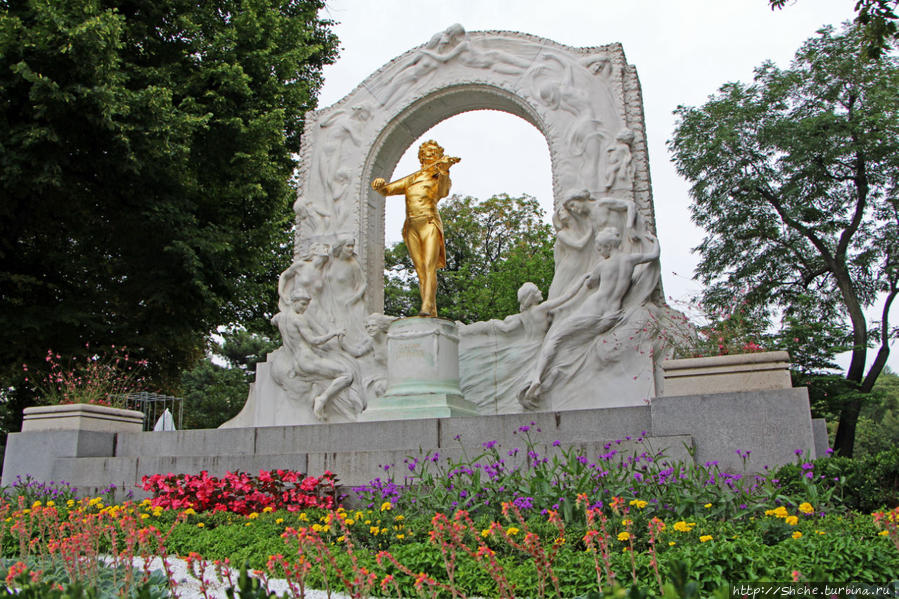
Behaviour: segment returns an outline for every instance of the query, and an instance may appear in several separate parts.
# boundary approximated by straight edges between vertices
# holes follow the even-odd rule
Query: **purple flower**
[[[524,510],[533,508],[533,498],[527,497],[521,496],[523,497],[517,497],[513,502],[518,508]]]
[[[556,440],[552,442],[552,446],[555,447],[559,447],[561,444],[559,440]]]
[[[800,456],[803,454],[803,450],[801,449],[797,449],[793,452],[796,456]]]
[[[636,481],[637,480],[639,482],[643,482],[643,474],[642,474],[638,472],[634,472],[633,475]]]
[[[496,440],[492,440],[484,443],[481,445],[486,449],[492,449],[496,446],[497,442]]]
[[[523,425],[518,428],[518,432],[526,432],[530,431],[530,426],[526,425]]]

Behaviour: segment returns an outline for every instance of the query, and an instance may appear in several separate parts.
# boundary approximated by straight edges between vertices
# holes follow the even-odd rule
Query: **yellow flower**
[[[788,512],[784,506],[780,506],[773,510],[773,515],[778,518],[785,518],[788,516]]]
[[[284,519],[282,518],[277,518],[275,522],[276,524],[280,524],[284,522]]]
[[[671,546],[677,545],[676,544],[676,542],[674,541],[669,541],[668,545]]]
[[[316,523],[312,525],[312,527],[313,531],[318,532],[322,532],[323,528],[324,527],[320,524]]]
[[[878,536],[888,536],[889,532],[888,530],[883,530],[878,533]]]
[[[674,530],[680,532],[690,532],[696,524],[692,522],[680,521],[674,524]]]
[[[308,517],[305,512],[301,512],[299,515],[299,520],[302,521],[308,521]]]
[[[506,530],[506,534],[509,536],[514,536],[518,534],[519,533],[519,529],[515,527],[510,527]]]
[[[798,509],[801,513],[806,514],[810,514],[814,513],[814,509],[812,505],[808,502],[804,502],[799,505]]]
[[[261,511],[264,513],[269,513],[274,511],[272,506],[267,506]]]
[[[629,501],[629,505],[637,507],[638,509],[642,509],[646,507],[648,504],[648,502],[643,500],[636,499]]]
[[[396,538],[401,540],[405,538],[405,535],[403,534],[398,534],[397,533]]]
[[[259,514],[255,512],[253,512],[248,515],[248,519],[253,520],[258,518]]]
[[[710,535],[703,535],[699,537],[700,542],[704,543],[712,540],[714,536]]]
[[[247,522],[246,521],[245,526],[251,526],[251,522]]]
[[[404,520],[404,516],[401,514],[399,516],[398,514],[395,518],[396,521],[400,521]]]
[[[47,507],[55,507],[55,502],[51,500],[48,500],[46,504]]]
[[[354,515],[355,520],[361,520],[365,517],[364,516],[363,512],[359,511],[356,511]]]
[[[708,509],[712,507],[712,503],[706,503],[705,505],[704,503],[704,508]]]
[[[150,514],[144,513],[143,512],[140,516],[141,519],[148,519],[150,516]]]
[[[815,530],[815,533],[820,535],[824,535],[825,533],[824,531],[820,530]]]
[[[350,518],[349,518],[345,520],[346,525],[348,526],[352,526],[355,522],[355,520]]]
[[[489,528],[484,528],[486,529],[482,529],[481,533],[480,533],[482,537],[487,538],[485,537],[489,536],[490,532]]]
[[[798,517],[796,516],[789,516],[785,518],[785,522],[787,525],[794,526],[798,524]]]
[[[188,508],[182,512],[186,515],[193,515],[197,513],[192,509],[194,508]]]
[[[380,530],[378,526],[371,526],[370,529],[369,528],[371,534],[377,536],[380,532]]]
[[[339,542],[343,542],[345,541],[345,537],[343,534],[336,539]]]
[[[624,542],[629,540],[630,538],[630,533],[629,533],[625,531],[624,532],[620,532],[617,537],[619,541]]]
[[[622,525],[627,526],[631,525],[632,523],[633,522],[629,519],[623,519],[622,521]]]
[[[196,526],[199,528],[204,528],[205,526],[206,525],[202,522],[198,522]]]
[[[75,501],[71,499],[66,502],[66,506],[70,508],[74,506],[75,505]],[[149,500],[144,500],[148,503],[146,504],[149,504]]]
[[[382,511],[382,512],[391,510],[393,506],[392,505],[389,501],[385,501],[380,507],[380,511]]]
[[[372,521],[370,519],[366,519],[364,523],[366,525],[371,525]]]
[[[798,531],[794,531],[791,536],[792,536],[793,539],[798,539],[802,537],[802,532]]]

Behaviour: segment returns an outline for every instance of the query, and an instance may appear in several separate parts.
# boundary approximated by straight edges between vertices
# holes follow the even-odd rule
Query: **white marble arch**
[[[383,310],[384,198],[369,188],[374,176],[389,176],[409,145],[438,122],[469,110],[490,109],[515,114],[535,126],[546,138],[552,162],[554,201],[557,208],[571,190],[588,189],[596,198],[611,191],[604,183],[611,151],[621,130],[634,132],[631,146],[634,177],[632,189],[614,189],[615,195],[634,201],[649,231],[655,230],[640,86],[634,67],[627,64],[621,44],[576,49],[530,35],[500,31],[466,32],[458,24],[436,34],[430,41],[401,55],[379,69],[335,105],[307,114],[300,161],[295,252],[299,255],[318,242],[330,243],[341,234],[356,237],[359,259],[367,277],[366,309],[371,313]]]
[[[678,320],[663,302],[640,86],[634,67],[627,64],[621,44],[575,49],[545,39],[514,32],[468,32],[455,24],[380,68],[335,105],[307,114],[300,160],[294,262],[279,281],[280,313],[273,319],[287,342],[260,365],[243,412],[223,426],[264,426],[357,420],[368,401],[383,393],[386,372],[385,317],[364,318],[383,309],[384,198],[369,187],[372,178],[389,176],[407,147],[439,121],[470,110],[500,110],[527,120],[545,136],[551,156],[556,230],[555,277],[546,303],[533,285],[520,291],[521,312],[504,320],[460,326],[460,380],[463,393],[483,414],[638,405],[661,393],[662,331]]]

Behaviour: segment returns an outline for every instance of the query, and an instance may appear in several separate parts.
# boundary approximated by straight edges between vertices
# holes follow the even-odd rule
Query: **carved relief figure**
[[[460,325],[461,346],[466,354],[467,362],[463,365],[467,370],[462,378],[464,395],[473,401],[482,402],[496,398],[510,399],[514,404],[518,392],[526,382],[528,375],[552,321],[554,311],[580,293],[587,276],[583,274],[564,294],[553,300],[543,301],[542,293],[534,283],[528,282],[522,285],[517,294],[521,312],[509,316],[504,319]]]
[[[291,376],[298,378],[329,381],[325,390],[313,397],[313,414],[320,420],[327,420],[325,410],[328,405],[350,418],[355,418],[365,407],[365,397],[357,392],[349,392],[351,386],[356,379],[358,370],[352,358],[344,352],[341,343],[345,331],[341,329],[328,330],[306,314],[312,298],[303,289],[296,289],[290,299],[290,309],[285,312],[279,312],[272,320],[281,333],[284,344],[293,359]]]
[[[355,251],[355,240],[351,238],[341,238],[330,251],[332,255],[327,272],[327,279],[331,304],[334,310],[340,312],[343,320],[347,325],[347,336],[350,344],[360,343],[365,336],[363,329],[365,317],[365,311],[363,299],[367,286],[364,273],[357,259]]]
[[[387,384],[387,332],[390,325],[397,318],[379,313],[374,313],[369,315],[365,322],[365,329],[369,337],[367,345],[363,354],[364,383],[371,397],[380,397],[385,392]]]
[[[521,391],[520,400],[525,407],[535,407],[544,388],[551,387],[560,371],[552,367],[560,354],[571,351],[582,352],[594,338],[615,326],[622,317],[622,302],[631,285],[635,267],[639,264],[649,262],[658,258],[659,248],[657,240],[649,235],[645,236],[652,247],[646,253],[623,253],[618,251],[621,244],[621,233],[615,227],[608,227],[597,233],[596,248],[600,256],[600,261],[590,274],[586,282],[588,288],[592,290],[574,313],[565,319],[553,324],[544,341],[529,385]]]
[[[376,178],[371,184],[373,189],[385,196],[405,194],[406,216],[402,234],[418,276],[421,301],[419,316],[437,317],[436,294],[437,283],[436,270],[446,265],[442,222],[437,207],[438,201],[448,195],[451,185],[448,168],[459,162],[459,158],[446,156],[442,147],[433,140],[428,140],[420,146],[418,155],[422,168],[414,173],[388,184],[383,178]]]
[[[631,148],[635,137],[633,131],[623,128],[616,136],[616,143],[607,150],[608,156],[607,168],[604,175],[603,184],[604,189],[608,190],[613,189],[629,190],[633,188],[634,172],[634,167],[632,163],[632,153]]]
[[[465,35],[465,30],[460,24],[454,24],[443,31],[434,35],[424,47],[417,50],[412,58],[392,80],[390,84],[380,96],[383,105],[389,105],[398,93],[421,81],[433,73],[442,65],[459,55],[465,48],[460,45]]]
[[[321,320],[330,321],[332,312],[327,304],[327,299],[324,294],[325,282],[325,276],[324,272],[330,258],[330,253],[326,244],[314,244],[309,250],[280,275],[278,288],[279,296],[279,310],[284,311],[288,308],[290,300],[296,289],[301,289],[317,302],[312,311],[311,315]]]
[[[594,259],[594,251],[591,245],[594,235],[594,226],[591,217],[591,197],[586,189],[572,194],[563,202],[563,206],[554,215],[553,224],[557,231],[554,252],[555,271],[548,295],[550,299],[554,299],[567,289],[577,276],[588,271]]]

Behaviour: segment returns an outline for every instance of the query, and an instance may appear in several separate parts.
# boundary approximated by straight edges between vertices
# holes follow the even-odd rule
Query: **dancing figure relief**
[[[635,171],[632,159],[632,147],[635,137],[634,132],[628,129],[623,129],[616,134],[615,144],[608,148],[607,152],[608,156],[607,165],[603,181],[603,187],[607,190],[631,190],[633,187]]]
[[[614,327],[622,318],[622,302],[630,287],[636,266],[657,259],[659,255],[658,241],[651,235],[644,236],[650,247],[646,252],[627,253],[619,251],[621,244],[621,234],[616,227],[606,227],[596,234],[595,247],[600,259],[586,279],[588,293],[578,308],[566,318],[554,323],[550,328],[542,344],[530,382],[520,393],[519,400],[526,408],[535,409],[544,390],[552,387],[560,371],[552,366],[561,352],[584,351],[595,338]]]

